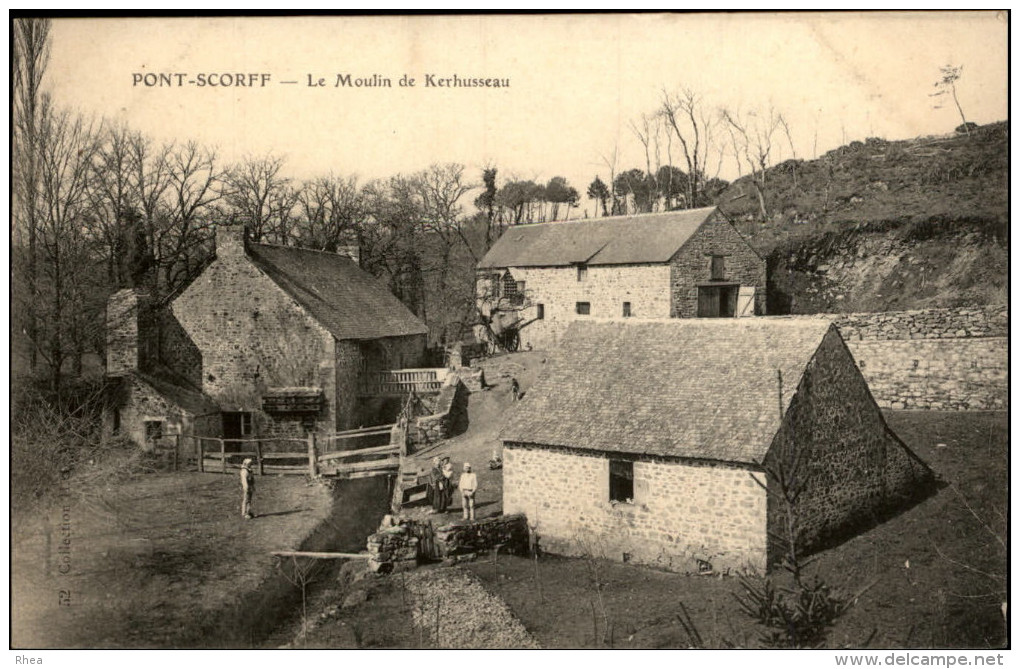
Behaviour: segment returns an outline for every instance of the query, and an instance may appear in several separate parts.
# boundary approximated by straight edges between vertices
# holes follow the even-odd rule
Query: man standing
[[[472,472],[470,463],[465,462],[463,466],[464,473],[461,476],[459,482],[462,498],[462,509],[463,519],[475,521],[475,494],[477,487],[477,476]]]
[[[442,474],[441,465],[441,461],[439,457],[434,457],[432,461],[432,468],[430,474],[429,481],[431,489],[433,513],[443,513],[446,509],[446,505],[447,493],[444,488],[444,484],[445,480]]]
[[[252,460],[250,457],[243,460],[240,472],[242,491],[242,498],[241,511],[243,518],[250,519],[254,517],[253,506],[253,499],[255,488],[255,477],[251,468]]]

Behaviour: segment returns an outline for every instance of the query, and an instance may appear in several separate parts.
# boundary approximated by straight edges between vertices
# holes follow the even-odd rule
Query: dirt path
[[[476,518],[500,515],[502,511],[502,471],[488,469],[488,462],[494,452],[499,452],[501,447],[498,435],[507,410],[513,405],[510,390],[510,376],[516,377],[524,393],[532,387],[545,366],[546,355],[538,352],[524,352],[497,356],[483,362],[488,389],[471,393],[469,400],[469,427],[465,433],[422,449],[414,455],[420,475],[427,473],[431,467],[431,459],[436,456],[449,456],[454,466],[454,480],[459,477],[464,462],[470,462],[478,478],[479,487],[476,493]],[[415,516],[430,516],[437,525],[460,518],[462,513],[460,496],[455,488],[453,504],[446,515],[430,515],[427,508],[409,509],[405,512]]]
[[[57,503],[46,516],[42,514],[19,526],[12,547],[12,648],[162,648],[188,646],[209,634],[244,593],[256,590],[276,569],[270,550],[294,548],[330,513],[330,492],[299,477],[260,477],[255,506],[260,516],[247,522],[239,516],[240,487],[234,477],[217,474],[176,473],[146,475],[99,490],[77,491]]]
[[[444,568],[420,569],[407,576],[406,585],[414,600],[412,607],[414,623],[433,647],[457,649],[536,649],[540,647],[502,599],[488,592],[474,575],[458,567]]]

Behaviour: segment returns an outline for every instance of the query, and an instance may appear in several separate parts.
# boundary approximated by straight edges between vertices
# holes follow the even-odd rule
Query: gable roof
[[[655,263],[666,263],[715,211],[714,207],[698,209],[639,215],[589,219],[574,221],[519,225],[508,228],[478,264],[479,269],[534,266],[565,266],[578,263],[597,265]]]
[[[819,318],[795,319],[749,318],[745,319],[677,319],[653,321],[576,321],[566,330],[550,369],[510,414],[499,436],[502,440],[607,451],[760,464],[780,426],[777,369],[783,373],[782,405],[784,416],[810,359],[830,329],[839,336],[828,320]]]
[[[247,250],[252,261],[338,339],[371,339],[427,333],[427,327],[377,279],[361,269],[348,257],[333,253],[288,247],[250,243]]]

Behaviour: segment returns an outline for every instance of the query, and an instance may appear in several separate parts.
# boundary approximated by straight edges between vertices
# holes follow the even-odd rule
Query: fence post
[[[225,439],[219,439],[220,443],[221,465],[221,469],[223,474],[227,474],[227,468],[225,446]]]
[[[204,445],[202,437],[193,437],[196,441],[197,458],[198,470],[199,473],[204,473]]]
[[[263,461],[262,452],[261,442],[257,440],[255,442],[256,456],[258,467],[258,473],[260,476],[264,475]]]
[[[315,478],[318,474],[318,467],[317,454],[316,437],[315,432],[310,432],[308,438],[309,475]]]

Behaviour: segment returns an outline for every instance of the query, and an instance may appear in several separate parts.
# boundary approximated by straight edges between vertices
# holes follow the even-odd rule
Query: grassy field
[[[269,551],[297,547],[306,536],[327,517],[330,507],[330,490],[297,477],[268,477],[259,479],[256,502],[259,517],[246,522],[239,514],[240,488],[234,477],[217,474],[170,473],[142,475],[102,489],[84,490],[73,485],[45,512],[19,524],[12,538],[12,648],[163,648],[231,644],[218,627],[235,617],[242,597],[258,589],[277,570]]]

